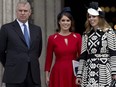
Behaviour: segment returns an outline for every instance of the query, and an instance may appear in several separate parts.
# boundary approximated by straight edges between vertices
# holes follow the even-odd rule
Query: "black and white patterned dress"
[[[112,29],[110,29],[105,32],[103,32],[103,31],[99,29],[96,31],[95,31],[92,29],[88,34],[84,34],[82,37],[82,49],[79,63],[80,63],[78,70],[77,77],[78,77],[82,78],[82,82],[81,87],[109,87],[110,84],[112,79],[111,76],[111,75],[116,74],[116,38],[115,34]]]

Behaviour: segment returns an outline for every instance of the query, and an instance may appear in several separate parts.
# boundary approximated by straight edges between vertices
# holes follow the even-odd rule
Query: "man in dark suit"
[[[42,48],[42,36],[41,29],[40,27],[29,23],[28,20],[28,19],[31,14],[31,8],[29,3],[27,2],[20,2],[17,4],[16,11],[16,16],[17,16],[16,20],[10,23],[6,24],[5,24],[1,27],[0,34],[0,60],[3,65],[5,70],[4,73],[3,78],[3,82],[7,83],[6,84],[6,87],[41,87],[40,72],[39,62],[38,58],[40,57]]]

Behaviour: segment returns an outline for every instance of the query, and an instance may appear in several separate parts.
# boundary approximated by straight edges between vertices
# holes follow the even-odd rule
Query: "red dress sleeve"
[[[78,58],[80,56],[81,52],[82,40],[82,38],[80,34],[77,34],[78,40],[77,48],[78,52],[77,50],[78,54]]]
[[[53,55],[53,47],[54,49],[53,42],[53,36],[49,36],[47,44],[46,54],[45,67],[45,71],[50,71],[51,65],[52,65]]]

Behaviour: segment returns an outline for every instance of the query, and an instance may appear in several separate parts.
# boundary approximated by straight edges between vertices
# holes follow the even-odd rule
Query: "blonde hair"
[[[110,28],[111,28],[111,27],[105,19],[104,17],[97,16],[99,17],[99,21],[98,25],[101,30],[105,32],[106,31]],[[91,26],[88,20],[88,15],[90,14],[87,14],[87,19],[85,23],[85,26],[86,30],[85,31],[86,33],[90,31],[91,30]]]

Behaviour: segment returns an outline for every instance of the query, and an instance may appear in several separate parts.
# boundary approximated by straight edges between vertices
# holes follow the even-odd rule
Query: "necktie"
[[[26,43],[28,47],[29,49],[30,47],[30,40],[29,35],[27,30],[27,26],[24,24],[23,23],[24,29],[24,35]]]

